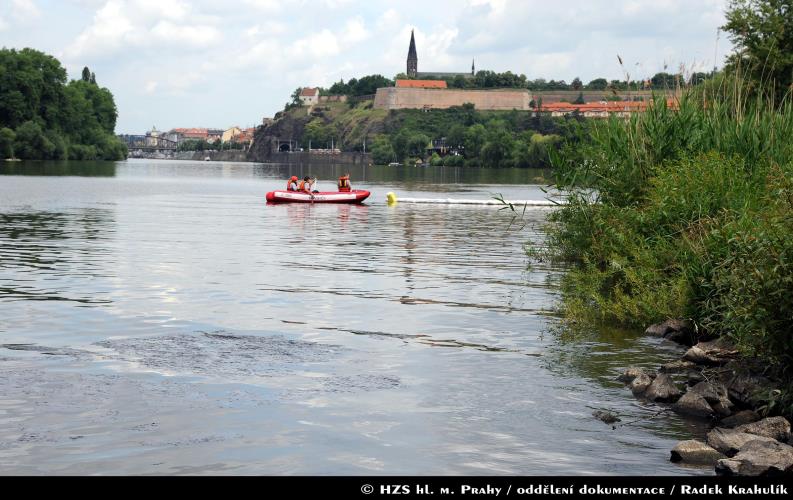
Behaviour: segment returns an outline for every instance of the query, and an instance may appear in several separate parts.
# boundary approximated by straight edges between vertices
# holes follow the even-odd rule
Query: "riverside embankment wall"
[[[337,164],[350,165],[369,165],[371,162],[371,155],[367,153],[346,152],[335,154],[324,154],[304,152],[293,152],[273,153],[267,156],[263,161],[271,163],[298,165],[333,165]]]

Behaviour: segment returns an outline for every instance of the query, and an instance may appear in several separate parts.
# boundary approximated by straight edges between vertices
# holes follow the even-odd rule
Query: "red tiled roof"
[[[303,88],[301,91],[300,96],[303,97],[310,97],[317,96],[318,94],[318,88]]]
[[[440,80],[396,80],[396,87],[407,88],[422,88],[447,89],[447,82]]]
[[[176,128],[171,131],[173,132],[181,134],[185,136],[194,137],[206,137],[208,134],[208,129],[204,128]]]

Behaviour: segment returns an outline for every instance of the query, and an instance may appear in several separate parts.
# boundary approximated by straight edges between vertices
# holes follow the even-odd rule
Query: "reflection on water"
[[[638,402],[612,379],[621,367],[675,355],[654,342],[621,335],[567,343],[548,333],[561,269],[542,263],[529,269],[521,246],[528,239],[541,243],[545,212],[528,210],[523,231],[510,230],[510,218],[493,207],[385,205],[385,193],[484,198],[496,192],[517,198],[544,197],[539,187],[523,185],[532,172],[464,169],[361,169],[352,173],[356,186],[373,191],[366,205],[266,205],[263,194],[282,187],[287,174],[313,174],[330,183],[346,166],[298,172],[284,166],[151,161],[116,163],[113,177],[81,177],[79,163],[64,174],[17,175],[29,165],[0,166],[0,242],[0,397],[0,471],[9,473],[384,474],[610,474],[707,473],[702,469],[681,469],[667,462],[673,442],[698,431],[672,415],[649,419],[658,409]],[[615,432],[591,416],[592,408],[614,408],[628,424]]]
[[[0,213],[0,300],[42,300],[71,301],[83,304],[104,304],[110,302],[91,284],[107,274],[107,259],[113,256],[107,244],[113,233],[113,211],[96,208],[79,208],[66,211],[45,211]]]
[[[0,175],[48,176],[75,176],[98,177],[112,177],[116,175],[116,163],[104,161],[82,161],[78,162],[56,161],[24,162],[8,162],[0,161]]]

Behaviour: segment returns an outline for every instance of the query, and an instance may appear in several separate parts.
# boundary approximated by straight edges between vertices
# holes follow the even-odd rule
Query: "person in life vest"
[[[339,177],[338,184],[338,192],[350,192],[351,190],[350,177],[349,173]]]
[[[311,193],[313,184],[314,184],[309,176],[307,176],[299,183],[299,187],[298,189],[300,192]]]
[[[298,191],[298,180],[299,180],[297,176],[292,176],[289,180],[287,186],[287,191]]]

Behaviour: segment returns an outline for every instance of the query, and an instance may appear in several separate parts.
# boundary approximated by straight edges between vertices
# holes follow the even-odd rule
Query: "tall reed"
[[[695,320],[702,329],[729,337],[749,355],[758,356],[779,369],[789,369],[793,356],[793,106],[788,98],[780,105],[749,88],[739,75],[720,75],[704,84],[685,90],[672,102],[657,98],[644,114],[636,114],[627,119],[614,117],[592,127],[591,137],[576,146],[566,147],[552,159],[557,171],[557,188],[570,192],[570,203],[553,214],[549,225],[550,243],[544,255],[575,264],[564,280],[564,309],[571,318],[641,326],[670,317],[686,317]]]

